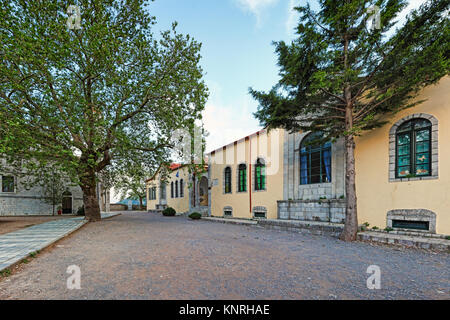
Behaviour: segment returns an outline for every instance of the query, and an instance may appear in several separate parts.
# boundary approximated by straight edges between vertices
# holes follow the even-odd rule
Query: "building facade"
[[[183,214],[196,211],[206,215],[209,213],[208,172],[206,166],[203,173],[195,175],[189,171],[189,166],[180,164],[172,164],[168,169],[168,175],[163,180],[161,174],[157,174],[154,178],[146,180],[147,198],[147,210],[151,211],[156,210],[162,210],[168,207],[174,208],[177,213]]]
[[[359,224],[368,223],[381,229],[388,228],[400,230],[444,234],[450,236],[450,79],[446,76],[437,84],[424,88],[416,99],[421,103],[392,115],[386,115],[386,124],[382,127],[365,132],[356,139],[355,157],[358,216]],[[203,177],[204,190],[208,190],[207,212],[210,216],[230,218],[318,221],[342,224],[345,220],[345,154],[343,138],[333,142],[317,144],[321,133],[297,132],[291,133],[281,129],[268,131],[262,130],[208,153],[208,174]],[[158,191],[148,206],[152,209],[163,203],[183,211],[191,209],[189,199],[181,197],[170,198],[169,189],[165,202],[160,201]],[[171,173],[169,184],[176,180],[174,176],[178,169]],[[178,175],[187,179],[189,175],[184,171]]]
[[[59,208],[62,214],[77,214],[78,210],[83,206],[83,194],[81,188],[68,182],[62,197],[62,201],[54,206],[46,198],[45,192],[43,187],[39,185],[29,186],[26,176],[21,178],[11,173],[4,172],[0,172],[0,216],[16,216],[39,215],[48,215],[57,214]],[[97,194],[99,201],[100,212],[110,212],[110,190],[106,188],[99,182],[97,185]]]
[[[12,216],[35,215],[53,215],[53,205],[45,200],[42,187],[36,186],[29,188],[23,182],[21,179],[13,175],[6,173],[0,175],[1,182],[0,199],[0,216]],[[83,204],[83,195],[80,187],[68,185],[65,193],[63,194],[62,203],[55,206],[55,215],[57,212],[57,208],[60,206],[63,214],[75,214]]]

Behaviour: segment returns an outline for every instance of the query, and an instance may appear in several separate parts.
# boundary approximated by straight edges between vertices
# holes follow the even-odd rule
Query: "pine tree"
[[[346,185],[346,220],[341,239],[347,241],[355,240],[358,226],[355,175],[355,137],[367,130],[382,126],[392,114],[416,104],[411,101],[423,87],[435,83],[449,72],[449,47],[450,31],[448,14],[449,2],[442,0],[428,1],[418,9],[409,14],[403,27],[393,30],[397,16],[407,3],[402,0],[380,0],[376,1],[354,0],[319,0],[320,10],[314,13],[309,5],[295,8],[300,14],[299,23],[296,29],[297,38],[289,45],[282,41],[275,43],[281,79],[268,93],[250,89],[250,92],[260,105],[255,115],[263,125],[272,128],[282,127],[294,132],[299,130],[323,133],[324,140],[333,140],[341,137],[345,138]]]

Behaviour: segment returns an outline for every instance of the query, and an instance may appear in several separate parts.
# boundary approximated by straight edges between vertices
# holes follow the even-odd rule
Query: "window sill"
[[[389,182],[404,182],[413,181],[430,180],[434,180],[439,178],[439,176],[422,176],[422,177],[398,178],[391,178],[390,177]]]

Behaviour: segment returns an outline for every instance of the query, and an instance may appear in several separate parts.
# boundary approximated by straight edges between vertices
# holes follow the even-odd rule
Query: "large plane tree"
[[[355,240],[358,226],[355,178],[355,137],[370,129],[383,125],[391,114],[414,105],[412,100],[423,87],[435,83],[449,72],[449,42],[450,34],[448,12],[450,2],[442,0],[430,0],[410,14],[402,27],[393,30],[396,18],[407,3],[402,0],[318,0],[319,10],[315,13],[309,5],[294,8],[300,13],[299,23],[296,29],[296,39],[289,44],[282,41],[275,43],[280,71],[280,80],[270,92],[261,92],[250,88],[250,92],[260,105],[255,115],[263,125],[271,128],[282,127],[294,132],[299,130],[317,132],[322,132],[325,140],[342,137],[345,141],[345,159],[346,167],[345,192],[347,204],[345,226],[340,238],[347,241]]]
[[[201,45],[189,36],[177,32],[175,22],[170,30],[154,34],[155,17],[151,15],[151,4],[144,0],[79,0],[74,7],[72,1],[53,0],[39,1],[13,0],[0,2],[0,155],[10,166],[15,165],[29,174],[51,165],[63,171],[82,188],[86,217],[91,221],[100,220],[96,183],[103,170],[112,164],[139,161],[157,161],[169,154],[171,133],[178,128],[185,128],[189,119],[199,118],[207,97],[207,89],[203,81],[203,72],[199,64]]]

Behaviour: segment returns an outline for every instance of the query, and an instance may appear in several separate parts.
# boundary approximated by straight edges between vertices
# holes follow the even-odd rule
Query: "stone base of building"
[[[278,211],[278,219],[283,220],[319,221],[321,222],[340,223],[344,223],[345,219],[346,201],[343,199],[324,199],[322,200],[283,200],[277,201]]]

